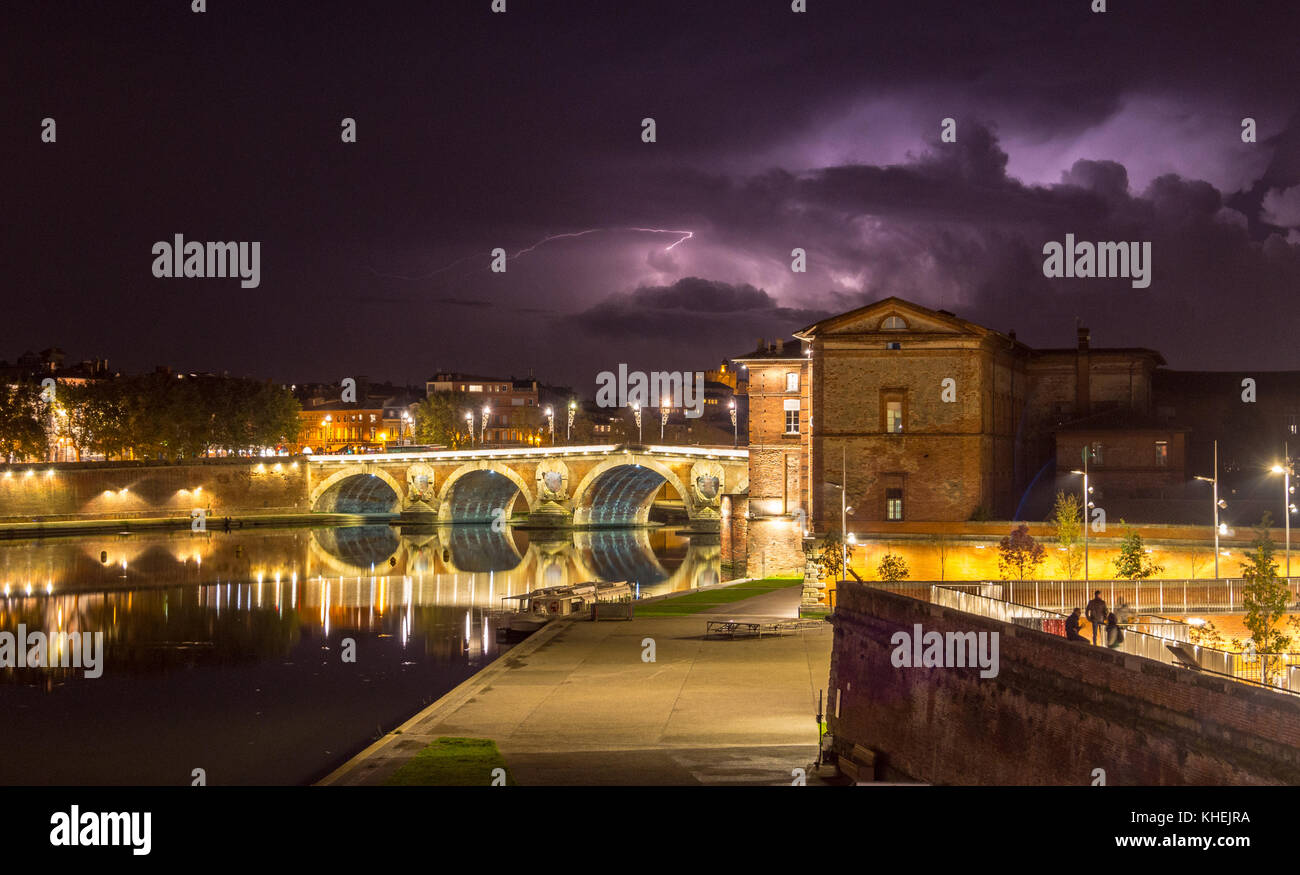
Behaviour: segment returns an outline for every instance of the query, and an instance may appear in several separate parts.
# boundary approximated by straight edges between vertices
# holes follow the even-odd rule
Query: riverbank
[[[194,519],[190,517],[171,516],[167,517],[43,520],[0,522],[0,540],[37,539],[95,534],[158,531],[193,530]],[[284,528],[308,526],[350,526],[388,523],[398,518],[396,514],[314,513],[243,514],[209,518],[204,521],[205,531],[219,532],[256,528]]]
[[[832,632],[830,625],[781,636],[747,639],[707,639],[704,634],[708,619],[797,617],[801,590],[795,579],[771,591],[686,615],[638,616],[629,621],[554,621],[320,781],[319,785],[381,785],[439,737],[478,738],[494,741],[508,766],[512,783],[523,785],[789,785],[803,769],[809,783],[817,782],[809,767],[817,755],[816,705],[828,679]]]

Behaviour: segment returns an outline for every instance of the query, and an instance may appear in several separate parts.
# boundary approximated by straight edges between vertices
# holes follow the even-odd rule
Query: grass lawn
[[[738,601],[784,588],[801,585],[802,577],[789,578],[765,578],[714,589],[677,596],[635,605],[635,617],[680,616],[709,611]]]
[[[492,740],[454,737],[439,737],[393,773],[385,783],[394,786],[490,786],[493,780],[492,770],[498,768],[506,770],[506,785],[514,785],[503,758]]]

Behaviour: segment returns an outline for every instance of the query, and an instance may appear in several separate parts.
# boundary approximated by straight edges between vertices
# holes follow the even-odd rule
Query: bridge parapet
[[[364,499],[371,510],[390,496],[389,510],[408,520],[447,523],[494,523],[511,519],[535,526],[622,527],[647,525],[651,505],[666,485],[679,497],[693,528],[717,528],[722,493],[748,481],[748,450],[725,447],[681,447],[650,445],[588,445],[560,447],[443,450],[343,456],[308,456],[311,507],[348,510],[349,503]],[[368,489],[356,485],[357,478],[371,478]]]

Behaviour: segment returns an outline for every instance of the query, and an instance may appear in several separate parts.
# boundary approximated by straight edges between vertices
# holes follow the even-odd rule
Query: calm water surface
[[[0,631],[104,633],[102,676],[92,679],[78,668],[0,668],[0,785],[190,784],[195,769],[204,769],[208,784],[301,784],[317,779],[477,671],[502,652],[486,623],[487,612],[501,607],[501,596],[586,580],[630,580],[646,595],[718,582],[717,538],[689,540],[662,529],[547,534],[476,527],[450,527],[416,533],[378,526],[110,535],[0,543]],[[343,661],[344,638],[355,641],[356,662]]]

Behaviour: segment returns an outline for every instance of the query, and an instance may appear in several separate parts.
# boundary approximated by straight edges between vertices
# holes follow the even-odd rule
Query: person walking
[[[1081,608],[1075,607],[1065,622],[1065,636],[1067,640],[1074,641],[1082,641],[1086,643],[1087,639],[1083,638],[1079,633],[1081,618],[1080,614]]]
[[[1086,616],[1091,626],[1093,646],[1097,644],[1107,617],[1110,612],[1101,596],[1101,590],[1096,590],[1092,600],[1087,603],[1086,610]]]

